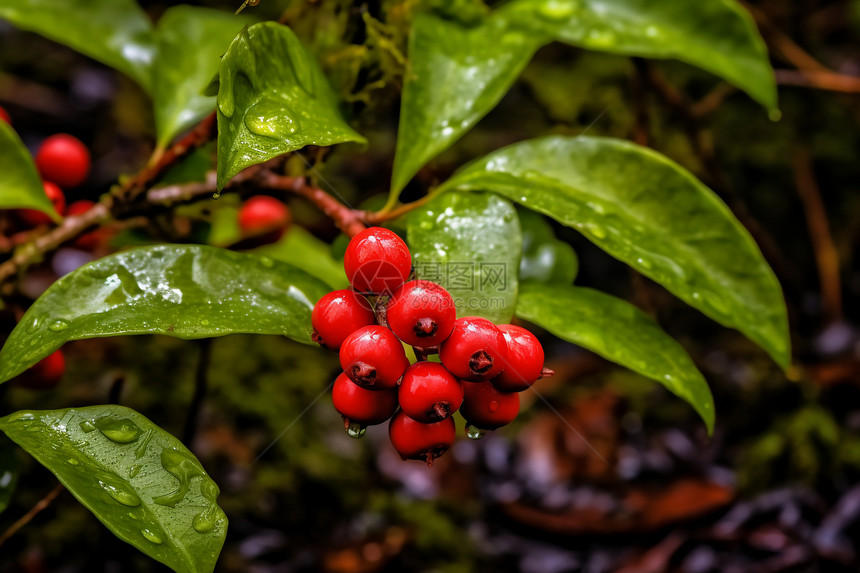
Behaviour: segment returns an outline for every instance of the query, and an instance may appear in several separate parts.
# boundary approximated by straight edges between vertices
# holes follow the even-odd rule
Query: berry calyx
[[[43,181],[43,187],[46,195],[53,205],[56,212],[62,216],[65,212],[65,196],[62,190],[55,184],[49,181]],[[32,209],[21,209],[18,213],[19,218],[28,224],[33,226],[53,223],[53,221],[46,213]]]
[[[412,346],[425,347],[437,346],[451,334],[456,318],[456,309],[451,295],[441,286],[433,282],[422,280],[416,280],[405,283],[395,294],[387,305],[387,320],[392,331],[404,342]]]
[[[323,296],[314,307],[312,312],[313,340],[326,348],[333,350],[339,350],[344,340],[353,332],[365,326],[372,325],[375,319],[374,314],[360,295],[349,289],[344,289],[331,292]]]
[[[394,416],[389,424],[389,437],[392,444],[403,460],[410,459],[425,461],[429,465],[451,447],[456,437],[456,430],[454,421],[450,417],[440,421],[428,424],[417,422],[401,411]]]
[[[345,252],[344,265],[347,277],[353,288],[358,292],[390,295],[403,285],[411,271],[411,254],[405,243],[395,233],[380,227],[371,227],[361,232],[352,238]]]
[[[507,345],[503,333],[491,321],[477,317],[465,317],[456,320],[450,336],[440,345],[440,357],[442,364],[456,377],[473,382],[487,380],[500,374],[506,366],[508,355]]]
[[[542,377],[544,358],[544,352],[540,343],[534,335],[523,327],[507,324],[498,326],[505,338],[508,350],[506,369],[491,381],[501,392],[519,392],[528,388],[537,380]]]
[[[35,156],[35,162],[39,172],[44,179],[51,181],[64,188],[76,187],[85,181],[89,173],[90,167],[90,155],[85,145],[74,136],[66,134],[55,134],[44,140]]]
[[[55,388],[60,382],[65,372],[65,359],[61,350],[57,350],[40,361],[19,376],[16,382],[19,386],[30,389],[39,390],[46,390]]]
[[[465,396],[460,412],[470,426],[484,430],[493,430],[512,422],[519,412],[520,402],[519,394],[501,392],[489,381],[469,384],[464,384]]]
[[[272,197],[261,195],[250,198],[243,203],[238,213],[238,223],[244,235],[258,235],[275,231],[279,231],[279,237],[289,225],[291,221],[290,211],[284,203]]]
[[[358,385],[371,389],[393,389],[409,366],[409,362],[399,339],[388,329],[382,326],[372,325],[358,329],[347,337],[341,346],[339,355],[341,366],[348,377]]]
[[[389,419],[397,409],[397,392],[393,390],[379,391],[370,391],[355,384],[343,373],[337,377],[332,389],[332,399],[336,410],[344,419],[345,428],[349,429],[352,424],[354,433],[358,434],[361,431],[354,426],[364,426],[379,424]]]
[[[459,408],[463,400],[464,395],[463,384],[440,364],[431,362],[419,362],[410,366],[404,374],[398,392],[398,399],[403,412],[414,420],[425,423],[436,422],[447,418]]]

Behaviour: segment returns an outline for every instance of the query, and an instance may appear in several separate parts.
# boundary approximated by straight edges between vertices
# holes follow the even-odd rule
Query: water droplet
[[[78,460],[69,458],[67,461],[70,465],[76,465],[74,466],[80,465],[80,462]]]
[[[270,258],[265,256],[261,256],[259,259],[261,265],[268,268],[272,268],[274,265],[274,261]]]
[[[218,191],[217,191],[212,194],[212,198],[215,200],[219,199],[221,195],[222,194]]]
[[[154,532],[148,529],[142,529],[141,532],[142,536],[149,541],[155,544],[162,544],[162,538]]]
[[[9,422],[24,421],[31,421],[35,419],[34,414],[30,412],[25,411],[21,411],[13,414],[9,416],[8,420]]]
[[[200,321],[200,324],[203,326],[207,326],[210,324],[209,320],[205,319],[204,319]]]
[[[206,533],[213,530],[215,526],[213,522],[209,517],[206,512],[195,515],[192,520],[192,525],[195,530],[199,533]]]
[[[124,444],[130,443],[136,441],[143,432],[133,421],[125,418],[116,418],[111,416],[107,416],[95,420],[94,424],[97,429],[110,440],[117,443]]]
[[[658,36],[659,35],[659,31],[657,27],[652,25],[650,25],[645,28],[645,35],[648,37],[653,38]]]
[[[606,230],[602,227],[594,223],[590,223],[586,225],[587,231],[597,239],[604,239],[607,235]]]
[[[141,502],[140,498],[133,492],[127,489],[123,486],[112,484],[99,480],[100,485],[113,499],[122,504],[131,507],[139,506]]]
[[[60,319],[56,319],[48,325],[48,329],[53,332],[59,332],[65,330],[69,327],[69,322],[65,320]]]
[[[128,475],[129,479],[135,478],[139,473],[142,468],[142,464],[138,464],[136,465],[132,465],[129,469]]]
[[[647,269],[651,269],[652,265],[648,260],[641,258],[637,258],[637,262],[642,268]]]
[[[96,426],[91,422],[93,421],[85,420],[81,422],[80,423],[80,427],[84,433],[89,433],[96,430]]]
[[[221,113],[227,118],[232,117],[234,110],[234,101],[231,95],[226,95],[229,93],[225,90],[219,90],[219,95],[217,103],[218,108]]]
[[[773,109],[768,112],[769,119],[773,122],[777,122],[781,120],[783,116],[782,112],[778,109]]]
[[[561,20],[570,17],[574,12],[576,7],[572,1],[568,0],[549,0],[540,5],[538,12],[540,16],[550,20]]]
[[[487,432],[471,424],[467,424],[465,429],[467,438],[474,440],[478,440],[484,438]]]
[[[348,435],[353,438],[357,439],[361,438],[365,435],[366,431],[366,426],[356,423],[350,423],[346,429]]]
[[[488,403],[488,408],[490,412],[497,412],[499,409],[499,402],[494,400],[493,400]]]
[[[173,507],[186,496],[190,489],[190,483],[192,478],[205,476],[205,473],[198,463],[187,455],[177,450],[171,449],[163,449],[160,460],[162,467],[179,480],[179,487],[175,492],[152,499],[156,504]]]

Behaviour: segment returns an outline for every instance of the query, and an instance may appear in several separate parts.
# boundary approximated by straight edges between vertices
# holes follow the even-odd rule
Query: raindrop
[[[538,12],[540,16],[550,20],[561,20],[569,17],[574,13],[576,6],[571,0],[549,0],[540,5]]]
[[[25,411],[23,411],[10,415],[8,419],[9,422],[24,421],[31,421],[35,419],[33,413]]]
[[[474,440],[478,440],[482,439],[486,435],[486,431],[479,428],[471,424],[467,424],[465,429],[467,438]]]
[[[200,324],[203,326],[207,326],[210,324],[209,320],[205,319],[204,319],[200,321]]]
[[[69,322],[65,320],[59,319],[55,319],[52,323],[48,325],[48,329],[53,332],[59,332],[65,330],[69,327]]]
[[[94,424],[97,429],[110,440],[117,443],[124,444],[130,443],[136,441],[143,432],[133,421],[123,418],[116,418],[108,416],[95,420]]]
[[[134,493],[121,486],[104,482],[99,480],[100,485],[113,499],[122,504],[131,507],[135,507],[141,504],[140,498]]]
[[[208,512],[196,514],[192,520],[192,525],[195,530],[199,533],[206,533],[213,530],[215,526],[214,522],[208,517]]]
[[[68,463],[71,465],[76,465],[74,466],[80,465],[80,462],[78,460],[72,459],[68,459],[67,462]]]
[[[274,267],[274,262],[271,258],[263,256],[259,258],[259,260],[260,264],[265,267],[270,268]]]
[[[215,200],[219,199],[221,195],[222,194],[218,191],[217,191],[213,193],[212,198]]]
[[[353,438],[357,439],[361,438],[365,435],[366,431],[366,426],[356,423],[350,423],[346,429],[348,435]]]
[[[96,430],[96,426],[91,422],[93,421],[85,420],[81,422],[80,421],[80,426],[83,432],[88,433],[89,433]]]
[[[606,230],[602,227],[598,225],[593,223],[589,223],[586,228],[594,237],[598,239],[604,239],[607,235]]]
[[[163,449],[160,459],[162,467],[179,480],[179,489],[172,493],[152,499],[156,504],[173,507],[186,496],[190,489],[190,482],[192,478],[205,476],[205,473],[202,469],[195,461],[180,451],[172,449]]]
[[[162,540],[160,536],[148,529],[142,529],[141,532],[142,536],[149,541],[155,544],[161,544]]]

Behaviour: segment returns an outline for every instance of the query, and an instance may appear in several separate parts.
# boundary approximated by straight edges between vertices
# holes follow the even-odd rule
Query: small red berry
[[[401,411],[394,416],[389,424],[389,438],[402,459],[412,459],[424,461],[429,464],[449,449],[456,439],[456,430],[453,418],[447,418],[437,422],[426,424],[414,420]]]
[[[512,422],[516,417],[519,411],[520,401],[518,393],[507,393],[501,392],[489,381],[469,384],[464,384],[465,396],[460,411],[468,424],[484,430],[493,430]]]
[[[9,114],[5,108],[1,107],[0,108],[0,119],[10,125],[11,125],[11,118]]]
[[[387,328],[376,325],[362,327],[349,335],[342,343],[339,355],[341,366],[349,378],[358,385],[371,389],[387,389],[394,388],[409,366],[409,362],[399,339]]]
[[[238,222],[244,235],[256,235],[279,230],[281,236],[292,220],[288,207],[282,202],[272,197],[261,195],[252,197],[245,201],[239,211]]]
[[[528,388],[543,375],[544,352],[540,343],[534,335],[524,328],[508,324],[497,326],[503,332],[508,348],[508,358],[505,370],[491,381],[501,392],[519,392]]]
[[[65,196],[61,189],[56,185],[49,181],[43,181],[43,187],[46,195],[53,205],[58,214],[64,215],[65,211]],[[48,215],[40,211],[29,209],[22,209],[17,213],[21,219],[28,224],[33,226],[52,223],[53,221]]]
[[[465,317],[456,320],[450,336],[440,345],[440,357],[442,364],[456,377],[469,381],[478,381],[490,379],[501,373],[507,364],[508,353],[504,335],[491,321],[477,317]]]
[[[430,347],[439,345],[448,337],[453,329],[456,318],[456,309],[451,295],[442,286],[429,281],[415,280],[406,283],[395,293],[387,307],[387,319],[390,327],[401,340],[409,345],[421,347]]]
[[[39,149],[35,157],[35,163],[42,177],[65,188],[75,187],[83,183],[89,174],[90,166],[90,155],[85,145],[76,137],[66,134],[56,134],[45,139]]]
[[[404,374],[398,393],[398,400],[403,411],[414,420],[425,423],[435,422],[447,418],[459,408],[463,400],[464,395],[463,384],[440,364],[431,362],[417,362],[409,367]]]
[[[332,390],[332,398],[336,411],[343,416],[345,425],[358,424],[363,426],[379,424],[389,419],[395,412],[397,408],[397,394],[396,390],[378,391],[370,391],[355,384],[343,373],[337,377]]]
[[[371,227],[361,232],[352,238],[345,252],[344,265],[347,277],[354,289],[362,293],[391,294],[404,284],[411,271],[411,254],[405,243],[395,233],[380,227]]]
[[[335,351],[339,350],[344,340],[353,332],[365,326],[374,324],[375,320],[374,314],[362,296],[349,289],[343,289],[330,292],[322,297],[315,306],[312,312],[313,339],[322,346]]]
[[[41,390],[46,390],[55,388],[61,380],[65,372],[65,361],[64,356],[61,350],[57,350],[40,361],[19,376],[16,382],[19,386],[30,389]]]

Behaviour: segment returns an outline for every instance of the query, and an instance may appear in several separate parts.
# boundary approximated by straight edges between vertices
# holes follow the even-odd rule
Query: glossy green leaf
[[[523,251],[519,273],[520,282],[531,281],[564,284],[568,285],[573,282],[578,272],[579,266],[578,256],[570,245],[557,239],[551,226],[545,218],[539,214],[528,210],[523,210],[518,213],[522,231]]]
[[[45,193],[43,184],[30,154],[12,127],[4,121],[0,121],[0,173],[4,173],[0,181],[0,209],[19,208],[29,208],[38,210],[48,214],[59,221],[59,217]]]
[[[152,24],[135,0],[15,0],[0,3],[0,17],[8,20],[17,27],[37,33],[69,47],[128,75],[148,92],[151,85],[151,66],[155,52]]]
[[[790,363],[790,346],[785,305],[778,281],[745,228],[740,224],[725,204],[689,172],[657,152],[624,141],[597,137],[547,137],[515,144],[486,156],[461,170],[442,186],[439,191],[455,189],[496,192],[580,231],[598,246],[660,284],[685,301],[726,326],[736,328],[765,349],[784,368]]]
[[[659,325],[636,307],[624,301],[592,289],[569,286],[534,284],[521,284],[515,315],[541,327],[562,339],[586,348],[614,362],[659,382],[672,392],[692,405],[706,423],[709,433],[713,430],[715,416],[713,400],[708,385],[684,349],[661,329]]]
[[[158,145],[164,147],[178,134],[187,129],[215,109],[215,99],[202,93],[217,72],[221,57],[241,29],[251,21],[247,18],[218,10],[183,5],[178,5],[168,9],[160,19],[157,26],[157,54],[153,67],[153,101]]]
[[[238,35],[221,61],[218,78],[219,84],[217,100],[218,122],[218,185],[219,189],[242,169],[308,145],[326,146],[346,142],[366,142],[362,136],[350,128],[340,113],[337,99],[318,63],[290,29],[272,21],[252,26]]]
[[[435,199],[426,206],[412,212],[408,218],[408,241],[417,278],[432,281],[444,286],[454,298],[458,316],[481,316],[499,323],[508,323],[513,313],[518,287],[518,272],[522,246],[520,229],[515,208],[507,201],[490,194],[449,194]]]
[[[69,340],[131,334],[163,334],[185,339],[212,337],[237,333],[278,334],[310,345],[310,314],[315,302],[330,289],[321,281],[290,265],[267,258],[233,252],[213,247],[190,245],[172,245],[137,248],[94,261],[61,278],[45,291],[23,316],[0,352],[0,382],[6,381],[34,364]]]
[[[4,512],[8,506],[15,491],[20,475],[20,461],[17,454],[17,447],[11,442],[4,438],[0,438],[0,515]]]
[[[137,412],[116,404],[56,410],[20,411],[0,419],[0,429],[55,475],[63,485],[117,537],[178,572],[201,573],[213,571],[227,532],[227,518],[217,504],[219,489],[192,453],[177,439]]]
[[[744,90],[766,107],[775,109],[777,104],[776,86],[766,47],[749,13],[736,0],[697,0],[694,4],[674,0],[515,0],[501,7],[495,15],[523,32],[593,50],[650,58],[680,60],[714,73]]]
[[[255,254],[268,257],[291,264],[303,270],[309,274],[323,281],[333,289],[344,289],[349,285],[342,261],[336,261],[333,256],[329,245],[318,239],[302,227],[294,226],[276,243],[260,247],[254,250]]]
[[[409,42],[409,60],[404,83],[392,184],[392,197],[395,198],[416,172],[427,162],[448,147],[496,105],[528,62],[539,44],[524,34],[509,29],[505,22],[493,18],[476,27],[469,28],[428,15],[420,15],[414,20]]]

